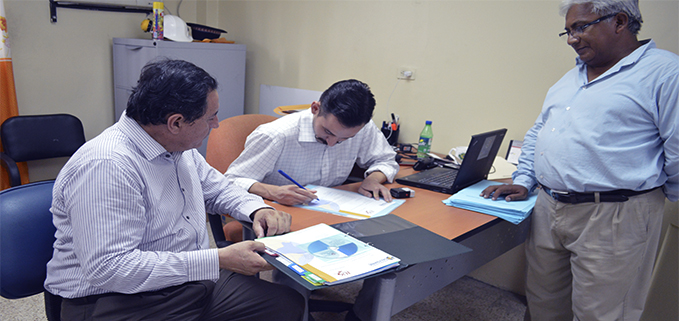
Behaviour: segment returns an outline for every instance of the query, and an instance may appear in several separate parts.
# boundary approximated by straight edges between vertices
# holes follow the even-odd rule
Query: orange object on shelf
[[[215,43],[228,43],[232,44],[236,42],[234,41],[226,40],[225,38],[221,37],[220,38],[214,39],[206,39],[208,38],[201,40],[194,40],[194,42],[198,42]]]
[[[285,115],[297,112],[306,109],[310,108],[312,106],[309,104],[303,104],[299,105],[293,105],[281,106],[274,108],[273,112],[279,115]]]

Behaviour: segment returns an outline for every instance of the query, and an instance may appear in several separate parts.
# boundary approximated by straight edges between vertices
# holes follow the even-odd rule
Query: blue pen
[[[282,170],[278,170],[278,172],[293,183],[297,185],[299,187],[303,189],[307,190],[307,189],[292,178],[283,171]],[[317,197],[317,199],[310,201],[313,202],[318,200],[318,198]]]
[[[306,190],[306,188],[297,182],[283,171],[282,170],[278,170],[278,172],[293,183],[297,185],[299,187]]]

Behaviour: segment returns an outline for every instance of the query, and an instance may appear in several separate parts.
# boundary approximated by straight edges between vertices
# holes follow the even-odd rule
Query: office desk
[[[470,252],[450,258],[414,265],[403,270],[365,279],[363,288],[356,300],[354,311],[363,320],[389,320],[391,316],[412,305],[513,248],[524,242],[530,225],[530,217],[516,225],[492,216],[448,206],[441,202],[450,195],[412,187],[408,187],[415,190],[415,197],[407,199],[405,203],[397,208],[392,213],[445,237],[471,248]],[[320,223],[332,224],[350,221],[354,219],[321,212],[286,206],[269,202],[273,206],[292,215],[292,230],[297,230]],[[357,191],[361,183],[355,183],[336,187],[343,190]],[[413,174],[412,168],[402,166],[397,177]],[[296,285],[292,282],[286,283],[305,293],[306,289]],[[389,188],[406,186],[395,183],[385,185]]]

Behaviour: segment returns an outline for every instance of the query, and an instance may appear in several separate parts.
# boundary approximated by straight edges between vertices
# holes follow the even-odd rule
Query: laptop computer
[[[505,129],[500,129],[494,131],[473,135],[472,138],[459,169],[455,169],[447,167],[437,167],[396,179],[396,182],[401,184],[430,190],[443,193],[454,194],[460,190],[487,178],[489,172],[491,168],[507,130]]]

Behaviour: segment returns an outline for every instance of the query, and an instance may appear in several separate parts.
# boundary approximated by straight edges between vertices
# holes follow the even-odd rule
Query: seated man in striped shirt
[[[285,116],[272,122],[260,126],[248,136],[243,152],[230,166],[225,174],[228,179],[253,193],[286,205],[293,205],[307,203],[316,198],[314,192],[299,187],[277,172],[282,170],[302,185],[311,184],[330,187],[340,185],[347,179],[355,164],[362,168],[367,168],[364,179],[359,188],[359,193],[377,199],[381,196],[387,201],[392,200],[389,190],[381,184],[385,182],[392,182],[399,168],[395,158],[396,154],[384,136],[371,119],[375,105],[375,99],[367,84],[354,79],[337,82],[321,94],[320,101],[314,101],[309,109]]]
[[[145,66],[128,102],[127,109],[118,122],[84,145],[71,157],[56,179],[51,210],[57,231],[53,257],[47,266],[46,290],[63,298],[61,318],[65,320],[301,320],[304,309],[304,298],[292,289],[258,279],[252,275],[272,267],[258,254],[266,248],[261,242],[248,241],[217,249],[210,249],[204,213],[215,214],[228,213],[240,220],[251,221],[257,236],[280,234],[290,230],[291,216],[265,205],[261,198],[229,183],[223,175],[209,165],[196,150],[212,128],[218,127],[217,113],[219,106],[216,80],[201,68],[182,60],[162,60]]]

